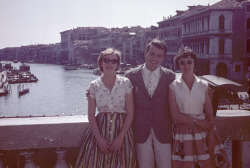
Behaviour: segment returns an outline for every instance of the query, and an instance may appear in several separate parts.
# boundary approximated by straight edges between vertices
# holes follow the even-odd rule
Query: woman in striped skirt
[[[116,75],[116,71],[120,64],[121,56],[120,52],[111,48],[102,51],[98,58],[97,62],[100,70],[101,70],[103,75],[90,83],[89,89],[88,106],[88,115],[90,127],[86,133],[76,161],[76,168],[136,168],[134,141],[132,130],[130,126],[133,119],[133,100],[132,85],[128,78]],[[99,113],[95,116],[96,107]]]
[[[180,69],[181,73],[169,86],[169,103],[171,116],[174,121],[173,126],[173,138],[172,161],[173,168],[211,168],[220,167],[225,168],[229,167],[229,163],[225,151],[224,147],[219,137],[213,122],[213,109],[208,90],[208,84],[197,77],[194,73],[194,69],[197,62],[197,56],[189,47],[181,47],[176,55],[175,60],[176,67]]]

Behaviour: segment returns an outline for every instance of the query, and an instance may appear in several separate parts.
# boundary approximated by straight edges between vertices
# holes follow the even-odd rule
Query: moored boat
[[[6,84],[7,80],[7,76],[6,76],[5,72],[1,72],[0,75],[0,96],[3,96],[8,94],[10,90],[10,87]]]
[[[7,82],[10,84],[20,83],[24,83],[37,82],[38,80],[38,79],[35,75],[30,72],[30,66],[26,64],[22,63],[24,64],[20,65],[19,70],[15,69],[13,70],[9,70],[7,73]]]
[[[4,88],[0,88],[0,96],[4,96],[8,94],[10,92],[8,90]]]
[[[24,85],[21,86],[20,83],[17,87],[18,94],[19,96],[25,94],[29,92],[29,88],[25,88],[24,90]]]
[[[25,76],[18,74],[20,75],[9,76],[7,80],[9,84],[22,83],[26,83],[37,82],[38,80],[38,78],[32,74],[27,75],[23,75]]]
[[[102,72],[98,69],[100,68],[95,68],[97,69],[93,69],[93,74],[96,75],[101,75]]]

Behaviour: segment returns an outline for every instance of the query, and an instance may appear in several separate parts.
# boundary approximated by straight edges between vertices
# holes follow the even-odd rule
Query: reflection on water
[[[0,96],[0,117],[6,116],[4,117],[29,116],[39,116],[70,115],[74,115],[87,114],[87,101],[85,96],[86,90],[88,86],[91,81],[98,77],[92,74],[92,70],[88,70],[84,69],[80,70],[65,71],[61,65],[34,64],[29,64],[32,73],[40,80],[36,83],[25,83],[23,88],[30,88],[30,92],[22,96],[18,96],[17,91],[17,86],[20,84],[11,84],[11,88],[12,92],[6,96]],[[18,67],[18,64],[11,64],[15,67]]]

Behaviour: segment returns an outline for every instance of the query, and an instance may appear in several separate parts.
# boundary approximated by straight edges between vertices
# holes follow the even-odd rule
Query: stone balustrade
[[[88,127],[88,122],[87,115],[82,115],[80,116],[66,116],[44,117],[16,118],[0,118],[0,168],[38,168],[36,167],[43,168],[43,167],[50,168],[68,168],[73,167],[84,134]],[[232,163],[232,167],[241,167],[246,168],[250,167],[250,156],[247,154],[250,149],[250,111],[240,110],[219,110],[215,119],[217,129],[222,139],[227,141],[229,140],[233,142]]]

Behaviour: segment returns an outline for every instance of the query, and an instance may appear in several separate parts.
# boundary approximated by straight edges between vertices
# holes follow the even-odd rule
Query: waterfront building
[[[176,11],[177,13],[176,15],[172,17],[173,16],[168,17],[168,19],[165,17],[164,16],[163,21],[158,22],[159,27],[158,31],[159,37],[161,40],[165,41],[168,47],[168,49],[167,56],[165,61],[168,68],[174,70],[175,68],[173,63],[173,59],[178,49],[182,44],[181,35],[182,29],[182,25],[181,18],[185,12],[186,11]]]
[[[188,6],[188,9],[183,11],[177,10],[176,15],[168,17],[163,17],[163,20],[158,22],[158,27],[143,28],[140,26],[116,28],[92,27],[80,27],[60,32],[61,36],[61,43],[47,45],[43,44],[34,45],[11,48],[5,48],[0,50],[0,60],[12,60],[16,59],[23,62],[34,61],[32,62],[64,64],[68,63],[75,64],[96,64],[97,57],[101,51],[109,47],[114,47],[122,52],[122,62],[129,64],[140,64],[144,62],[143,53],[145,49],[145,45],[153,38],[158,38],[165,41],[168,47],[167,56],[163,63],[164,66],[175,71],[176,67],[173,63],[173,59],[178,49],[182,45],[186,45],[193,49],[198,54],[198,60],[197,75],[203,75],[208,74],[220,76],[239,82],[247,82],[250,70],[249,64],[250,54],[250,0],[222,0],[217,3],[205,6],[200,5],[196,6]]]
[[[198,67],[197,69],[200,75],[209,74],[220,76],[236,81],[243,81],[243,60],[242,60],[245,49],[244,34],[244,21],[239,18],[243,18],[245,12],[240,3],[234,0],[223,0],[219,2],[205,8],[201,7],[200,9],[190,11],[187,15],[182,18],[183,28],[182,34],[182,38],[183,44],[191,47],[197,54],[199,58]]]
[[[136,27],[111,28],[109,32],[101,34],[98,35],[92,38],[92,51],[93,51],[91,56],[95,63],[100,52],[107,48],[112,47],[117,49],[122,52],[122,62],[125,63],[132,64],[136,64],[137,60],[134,54],[135,52],[134,43],[133,38],[138,36],[140,33],[145,31],[145,28],[143,28],[139,26],[134,26]]]
[[[75,62],[78,64],[90,64],[92,63],[90,55],[91,55],[92,48],[91,41],[92,40],[76,40],[75,39],[73,47],[74,46]]]
[[[18,56],[17,51],[18,53],[18,47],[9,47],[2,49],[0,53],[0,60],[10,60],[17,59]]]
[[[103,27],[79,27],[77,28],[60,32],[61,36],[61,53],[62,63],[66,63],[77,64],[74,51],[75,51],[74,48],[75,40],[89,40],[93,38],[91,37],[98,35],[99,33],[103,33],[108,31],[108,29]]]
[[[37,54],[37,62],[42,63],[50,63],[51,61],[51,57],[52,59],[51,54],[51,47],[50,45],[46,45],[40,48],[38,53]]]
[[[122,54],[122,58],[123,56],[124,63],[135,65],[141,64],[145,62],[144,54],[145,48],[145,47],[152,39],[157,37],[158,33],[158,30],[154,27],[150,27],[152,28],[146,28],[141,31],[140,31],[128,38],[123,41]]]
[[[39,45],[34,45],[24,46],[18,47],[18,55],[17,60],[21,62],[34,62],[34,61],[38,62],[38,57],[37,59],[38,53],[39,53],[41,48],[47,45],[43,44],[37,44]]]
[[[243,10],[244,8],[245,14],[244,12],[243,22],[245,23],[243,28],[244,32],[243,39],[245,48],[245,52],[243,54],[243,82],[247,82],[247,78],[249,80],[248,83],[249,86],[250,76],[250,2],[248,1],[244,1],[241,3]]]
[[[173,57],[181,45],[185,45],[190,47],[197,53],[198,59],[197,75],[203,75],[208,74],[220,76],[239,82],[243,82],[247,80],[245,76],[249,70],[249,50],[250,43],[248,30],[250,14],[250,1],[223,0],[212,5],[204,6],[199,5],[197,6],[189,6],[189,9],[185,11],[177,11],[176,15],[160,22],[158,22],[159,26],[159,36],[168,44],[169,50],[168,54],[169,54],[167,63],[169,67],[175,70],[175,68],[172,63]]]
[[[61,44],[59,43],[55,43],[57,44],[50,44],[51,50],[51,60],[50,58],[51,62],[51,63],[58,64],[62,63],[61,62]]]

